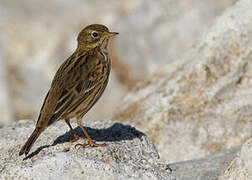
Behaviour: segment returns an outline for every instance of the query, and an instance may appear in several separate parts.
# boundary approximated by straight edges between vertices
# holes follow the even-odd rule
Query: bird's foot
[[[74,133],[74,139],[69,142],[73,143],[79,140],[84,140],[85,141],[89,139],[87,138],[79,137],[76,133],[76,136]]]
[[[104,147],[107,145],[105,143],[101,144],[99,144],[95,143],[92,139],[85,138],[85,140],[88,140],[88,143],[81,144],[77,144],[76,143],[75,148],[78,146],[82,146],[83,148],[90,147]]]

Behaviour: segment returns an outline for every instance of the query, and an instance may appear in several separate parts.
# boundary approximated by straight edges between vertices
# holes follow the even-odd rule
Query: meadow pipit
[[[56,73],[51,84],[51,86],[46,96],[37,121],[35,129],[25,144],[20,151],[18,155],[28,154],[32,146],[41,133],[48,127],[59,120],[64,119],[74,136],[72,143],[80,139],[88,141],[88,143],[80,144],[84,147],[90,146],[92,147],[105,146],[105,144],[98,144],[93,141],[87,133],[81,124],[81,119],[97,101],[101,96],[108,82],[110,71],[110,60],[107,49],[108,40],[119,33],[113,32],[109,32],[109,30],[106,26],[97,24],[92,24],[83,29],[79,34],[77,39],[78,43],[77,49],[75,51],[60,67]],[[75,132],[71,126],[69,120],[75,117],[77,118],[77,123],[84,133],[86,138],[79,137]]]

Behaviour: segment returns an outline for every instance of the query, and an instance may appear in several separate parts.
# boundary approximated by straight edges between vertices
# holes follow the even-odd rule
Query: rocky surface
[[[174,162],[188,160],[203,157],[209,154],[240,145],[252,135],[252,93],[252,56],[252,0],[241,0],[232,7],[225,11],[223,15],[218,18],[214,24],[202,38],[198,45],[187,53],[182,59],[178,60],[172,65],[168,65],[156,73],[153,78],[147,81],[126,96],[123,103],[120,107],[119,111],[114,117],[115,120],[125,122],[132,124],[142,131],[146,133],[157,147],[161,157],[168,162]]]
[[[196,159],[182,162],[178,162],[170,164],[168,164],[168,166],[172,171],[174,176],[179,180],[192,180],[196,179],[201,180],[213,180],[218,179],[221,174],[225,168],[232,160],[236,155],[240,148],[233,148],[229,150],[226,150],[213,154],[200,159]]]
[[[235,180],[239,179],[244,180],[248,180],[252,179],[252,138],[248,140],[247,140],[242,147],[240,152],[238,156],[226,167],[226,169],[222,175],[219,179],[220,180]]]
[[[21,145],[25,142],[35,126],[34,122],[30,120],[26,120],[0,129],[0,169],[1,179],[58,179],[64,177],[64,179],[155,179],[170,180],[175,178],[170,174],[170,170],[165,165],[160,163],[158,159],[159,155],[154,146],[144,134],[133,127],[119,123],[106,123],[99,121],[88,123],[86,129],[90,136],[99,143],[105,142],[108,146],[100,148],[88,148],[74,147],[78,142],[72,144],[69,142],[73,137],[64,121],[58,122],[49,128],[41,135],[32,148],[30,153],[26,158],[18,156]],[[82,136],[80,128],[75,128],[76,132]],[[74,128],[77,123],[72,123]]]
[[[137,81],[145,78],[161,66],[172,61],[178,61],[177,57],[183,56],[185,51],[190,47],[195,44],[198,38],[212,24],[214,19],[223,12],[223,10],[232,5],[236,0],[209,1],[195,0],[162,0],[158,1],[154,0],[141,0],[137,1],[133,0],[126,1],[122,0],[106,0],[101,1],[77,0],[73,2],[68,0],[56,1],[46,0],[42,1],[26,0],[21,1],[15,0],[0,0],[0,18],[1,40],[2,44],[0,52],[6,69],[8,83],[5,85],[1,79],[0,86],[7,86],[8,92],[1,100],[9,99],[11,103],[4,105],[6,109],[12,109],[14,115],[14,119],[34,119],[37,115],[52,78],[59,65],[71,54],[76,46],[76,37],[81,28],[91,23],[101,23],[105,24],[112,30],[120,32],[120,36],[117,37],[112,44],[114,48],[112,52],[113,70],[108,88],[102,98],[87,115],[86,120],[93,120],[106,119],[111,116],[122,97],[126,93],[128,89],[134,87]]]
[[[22,144],[25,142],[35,126],[34,122],[30,120],[23,120],[0,129],[0,169],[1,179],[58,179],[62,177],[65,179],[151,179],[168,180],[172,179],[185,180],[195,179],[204,180],[208,180],[217,179],[225,169],[225,166],[233,168],[226,168],[227,173],[225,172],[223,176],[227,177],[238,172],[245,176],[238,175],[232,177],[249,177],[251,170],[251,140],[244,144],[239,156],[236,155],[240,148],[238,147],[227,150],[202,158],[183,162],[169,163],[161,162],[157,151],[155,147],[146,136],[146,135],[131,126],[117,123],[97,121],[85,124],[85,128],[94,140],[98,143],[106,143],[107,147],[95,148],[88,148],[84,149],[76,145],[82,142],[69,143],[73,136],[64,121],[58,122],[43,132],[32,148],[27,157],[17,156]],[[79,127],[75,127],[75,131],[81,136],[83,135]],[[72,123],[74,128],[77,123]],[[241,180],[247,178],[237,178]]]

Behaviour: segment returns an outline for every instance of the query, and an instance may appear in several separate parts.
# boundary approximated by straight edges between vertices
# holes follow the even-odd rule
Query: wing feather
[[[88,74],[87,71],[88,69],[88,72],[92,71],[92,68],[96,68],[96,66],[87,63],[94,62],[93,56],[89,57],[81,55],[80,57],[84,58],[91,62],[81,62],[80,58],[76,58],[76,61],[73,61],[72,63],[76,71],[72,71],[73,67],[68,67],[71,66],[65,67],[69,69],[68,73],[69,74],[65,73],[66,78],[63,79],[65,79],[70,78],[72,80],[67,83],[62,82],[62,86],[57,90],[61,92],[61,93],[54,92],[55,96],[57,96],[56,101],[54,107],[51,112],[50,118],[48,122],[48,126],[52,124],[58,120],[65,117],[64,116],[65,114],[69,114],[70,113],[82,103],[92,93],[94,89],[102,83],[102,79],[90,79]],[[59,81],[57,82],[58,85],[60,80],[58,80],[56,76],[54,80],[55,81]],[[76,73],[80,73],[80,75],[76,75]]]

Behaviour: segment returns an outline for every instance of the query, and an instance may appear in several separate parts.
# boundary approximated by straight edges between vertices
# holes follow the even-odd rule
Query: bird
[[[81,121],[84,115],[89,111],[102,95],[108,83],[111,66],[111,64],[107,46],[110,38],[118,34],[117,32],[110,32],[106,26],[101,24],[90,24],[79,32],[77,39],[77,47],[73,54],[61,64],[53,79],[49,90],[45,98],[36,123],[36,127],[26,142],[22,147],[19,153],[20,156],[24,154],[26,156],[39,136],[46,128],[60,120],[64,119],[74,136],[73,142],[80,140],[83,140],[88,143],[81,144],[82,147],[102,147],[107,145],[105,144],[99,144],[93,141],[81,124]],[[85,135],[85,138],[81,137],[75,132],[70,123],[70,119],[74,118],[77,119],[77,123]]]

